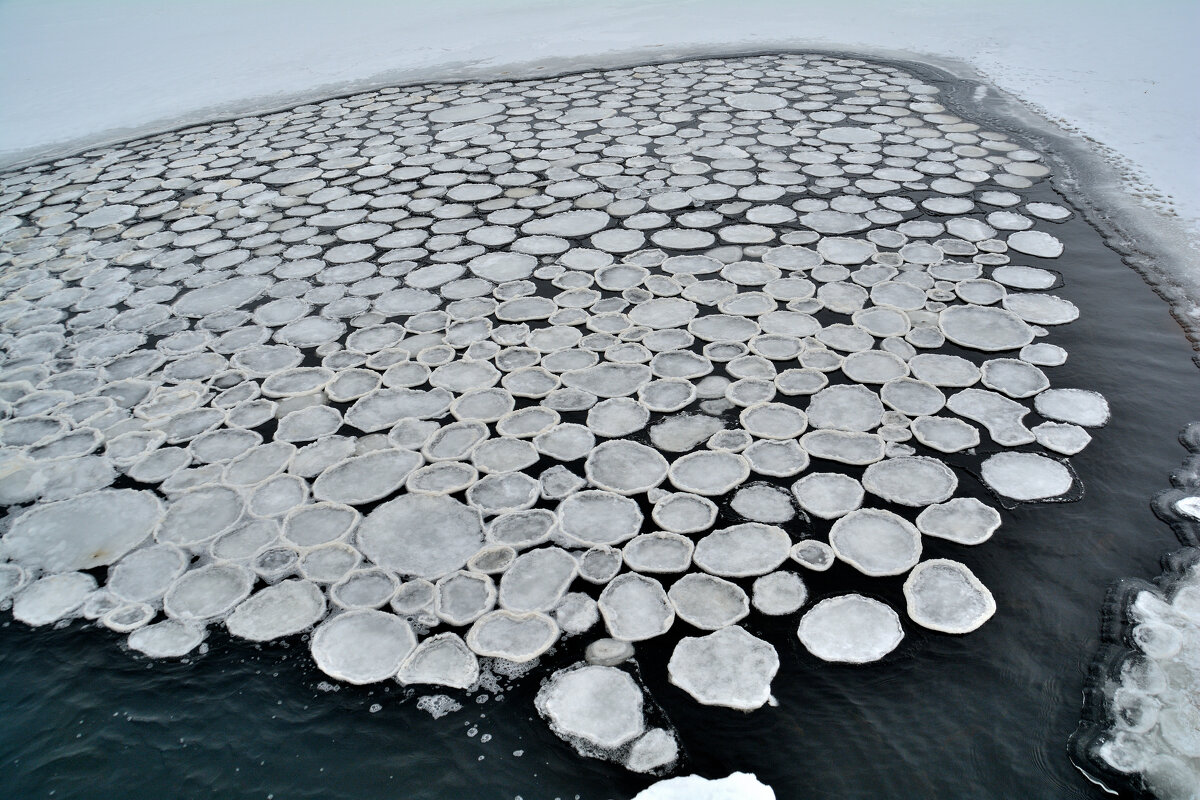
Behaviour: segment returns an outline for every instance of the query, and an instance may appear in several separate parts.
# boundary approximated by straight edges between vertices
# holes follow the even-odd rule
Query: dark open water
[[[1053,291],[1081,307],[1081,319],[1055,329],[1049,339],[1071,352],[1066,366],[1047,369],[1054,386],[1097,389],[1109,399],[1114,419],[1072,463],[1087,489],[1079,502],[1003,509],[1004,525],[991,541],[970,549],[926,537],[924,556],[962,558],[994,594],[1000,611],[981,630],[960,638],[906,625],[906,640],[884,663],[856,668],[821,663],[798,645],[794,617],[743,623],[778,646],[782,664],[772,690],[780,705],[749,714],[700,706],[667,682],[665,664],[676,635],[639,646],[640,671],[651,696],[677,730],[684,754],[677,772],[719,777],[736,770],[756,773],[782,800],[828,798],[1102,798],[1068,761],[1066,743],[1079,718],[1084,673],[1098,642],[1099,612],[1108,583],[1121,576],[1155,576],[1158,556],[1177,542],[1147,506],[1183,453],[1175,434],[1200,413],[1200,378],[1186,340],[1164,304],[1079,216],[1050,229],[1068,245],[1061,260],[1014,259],[1063,272],[1066,285]],[[401,686],[326,690],[302,640],[256,648],[214,630],[209,652],[186,663],[151,662],[123,651],[116,636],[100,629],[31,630],[7,617],[0,625],[0,798],[404,798],[583,798],[628,798],[651,782],[614,764],[580,758],[537,717],[532,701],[540,675],[577,660],[586,638],[572,640],[502,698],[482,704],[460,696],[465,708],[437,721],[420,711]],[[824,574],[804,574],[811,597],[854,588],[903,608],[902,579],[865,579],[843,564]],[[960,471],[960,490],[991,501],[974,480]],[[1035,199],[1063,201],[1045,187]]]

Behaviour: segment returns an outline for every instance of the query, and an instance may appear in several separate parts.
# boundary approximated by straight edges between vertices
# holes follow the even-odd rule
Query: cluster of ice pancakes
[[[535,81],[394,88],[144,139],[0,176],[0,501],[10,508],[0,549],[0,590],[18,620],[40,626],[83,615],[127,636],[130,647],[157,658],[188,654],[214,625],[254,642],[310,631],[315,663],[339,681],[473,686],[483,658],[528,663],[566,636],[592,633],[625,642],[680,635],[669,677],[702,703],[749,709],[765,703],[779,661],[773,646],[738,625],[759,615],[798,614],[798,638],[819,659],[859,663],[883,658],[904,636],[900,614],[879,600],[849,593],[810,600],[799,570],[826,570],[837,560],[868,576],[904,576],[908,619],[930,629],[966,634],[994,613],[993,597],[963,562],[921,558],[925,536],[978,546],[1000,526],[999,512],[957,491],[967,463],[993,493],[1019,502],[1052,499],[1072,490],[1073,474],[1058,455],[1077,453],[1109,415],[1104,398],[1083,388],[1051,388],[1047,372],[1067,359],[1049,329],[1076,319],[1077,307],[1052,293],[1064,244],[1050,232],[1072,212],[1021,194],[1049,173],[1038,154],[946,111],[935,88],[890,65],[786,54],[641,67]],[[642,740],[641,693],[623,709],[625,725],[592,733],[594,716],[621,704],[586,704],[587,695],[625,682],[597,663],[556,677],[541,704],[557,729],[612,750]],[[669,751],[660,737],[638,753]]]

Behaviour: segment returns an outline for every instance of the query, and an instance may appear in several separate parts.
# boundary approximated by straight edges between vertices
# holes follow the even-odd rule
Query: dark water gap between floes
[[[852,668],[819,662],[794,639],[795,617],[750,619],[745,627],[777,644],[782,664],[772,690],[780,705],[748,714],[698,705],[666,681],[665,663],[675,638],[639,643],[640,676],[680,737],[683,755],[677,771],[719,777],[735,770],[754,772],[782,798],[921,797],[1100,797],[1067,760],[1066,739],[1077,723],[1084,670],[1098,642],[1098,615],[1107,585],[1119,575],[1156,575],[1158,554],[1176,543],[1147,504],[1181,454],[1174,434],[1194,417],[1200,377],[1191,364],[1189,344],[1159,298],[1103,241],[1098,230],[1078,216],[1050,228],[1068,247],[1061,259],[1021,258],[1022,263],[1060,271],[1066,281],[1054,292],[1081,307],[1081,318],[1047,337],[1071,353],[1066,365],[1047,369],[1057,387],[1091,388],[1107,396],[1114,418],[1072,462],[1086,489],[1079,502],[1001,508],[1003,526],[986,546],[971,548],[924,537],[925,556],[962,559],[994,593],[999,610],[991,621],[967,637],[945,636],[906,624],[906,640],[880,664]],[[436,722],[400,698],[417,694],[396,685],[326,689],[300,638],[255,647],[214,628],[208,653],[177,663],[135,659],[107,632],[33,630],[7,620],[0,627],[0,794],[9,797],[363,797],[627,797],[650,782],[610,763],[581,758],[550,732],[532,709],[537,677],[517,682],[499,703],[460,698],[465,708]],[[860,591],[902,609],[901,578],[867,578],[840,563],[827,573],[802,573],[813,599],[835,591]],[[539,675],[577,660],[587,637],[571,639],[543,658]],[[959,493],[995,501],[961,468]],[[1044,181],[1026,193],[1031,200],[1063,202]],[[951,93],[949,106],[961,91],[914,70]],[[956,467],[971,457],[946,457]]]

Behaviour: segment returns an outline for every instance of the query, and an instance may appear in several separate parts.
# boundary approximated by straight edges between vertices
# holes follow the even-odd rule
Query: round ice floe
[[[1025,290],[1042,290],[1050,288],[1057,282],[1058,276],[1053,272],[1033,267],[1014,265],[1006,265],[995,268],[992,273],[992,279],[1008,287]]]
[[[1079,389],[1049,389],[1036,396],[1034,402],[1037,413],[1048,419],[1088,427],[1100,427],[1106,424],[1110,416],[1109,406],[1104,396],[1096,392]]]
[[[702,637],[685,637],[676,645],[668,665],[668,675],[671,683],[681,688],[702,704],[728,707],[747,711],[759,708],[770,699],[770,684],[779,668],[778,654],[771,645],[736,626],[729,626]]]
[[[465,689],[475,684],[479,676],[479,661],[458,635],[453,633],[442,633],[430,637],[421,642],[403,661],[396,677],[399,682],[405,685],[420,684],[430,684]]]
[[[792,439],[802,434],[807,426],[806,414],[798,409],[782,403],[761,403],[747,408],[742,411],[739,418],[743,428],[756,437],[766,439]]]
[[[231,528],[241,517],[243,510],[243,501],[236,490],[220,486],[203,486],[183,492],[173,500],[156,534],[157,541],[186,547],[203,544]]]
[[[388,679],[397,673],[402,662],[416,646],[417,639],[408,623],[395,615],[380,611],[363,609],[347,612],[331,618],[317,627],[312,637],[310,647],[314,660],[321,671],[338,680],[353,684],[368,684]]]
[[[391,572],[375,568],[351,570],[329,589],[330,598],[337,607],[345,609],[379,608],[386,604],[394,595],[399,585],[399,581]]]
[[[874,434],[837,430],[819,430],[806,433],[801,437],[800,444],[812,457],[825,459],[853,465],[867,465],[881,460],[885,453],[885,444],[881,437]]]
[[[752,589],[752,606],[761,613],[771,616],[780,616],[796,612],[807,601],[807,589],[802,579],[793,572],[781,571],[768,574],[755,579]]]
[[[697,542],[692,560],[706,572],[723,577],[743,577],[763,575],[777,568],[788,556],[791,545],[790,537],[784,530],[776,526],[750,522],[714,531]]]
[[[1073,455],[1084,449],[1090,442],[1092,437],[1082,428],[1073,424],[1049,422],[1044,422],[1034,427],[1032,431],[1037,439],[1038,443],[1050,450],[1066,455]]]
[[[739,489],[731,500],[730,507],[735,513],[748,520],[767,523],[785,523],[795,518],[796,512],[791,498],[785,490],[765,483],[745,485]]]
[[[552,730],[561,737],[570,741],[582,740],[583,745],[611,750],[621,746],[640,736],[644,729],[642,692],[628,673],[610,666],[584,665],[558,671],[546,682],[538,693],[535,703],[540,714],[548,719]]]
[[[204,640],[205,632],[204,627],[172,619],[168,619],[157,623],[140,628],[130,635],[128,641],[130,647],[152,658],[179,658],[194,650]]]
[[[1011,311],[990,306],[962,305],[943,309],[939,315],[939,326],[947,339],[961,346],[989,352],[1021,348],[1033,340],[1033,331],[1025,321]]]
[[[835,385],[821,390],[811,397],[807,410],[808,421],[814,428],[861,432],[868,431],[878,426],[882,419],[883,407],[878,395],[864,386],[852,385]]]
[[[1062,254],[1064,249],[1062,242],[1055,237],[1044,232],[1031,230],[1029,231],[1017,231],[1008,236],[1007,243],[1010,248],[1020,253],[1045,258],[1056,258]]]
[[[838,473],[812,473],[802,478],[792,485],[791,489],[797,501],[804,510],[823,519],[835,519],[861,507],[864,496],[863,486],[852,477]]]
[[[943,462],[931,457],[912,456],[889,459],[867,466],[862,478],[862,485],[868,491],[890,502],[911,506],[925,506],[947,500],[957,487],[957,477]]]
[[[240,604],[226,620],[226,625],[231,634],[254,641],[265,641],[291,635],[305,630],[315,624],[324,616],[326,607],[324,596],[319,587],[307,580],[288,580],[264,588]]]
[[[483,544],[482,523],[478,512],[447,496],[402,495],[375,508],[358,527],[357,540],[363,554],[380,566],[401,574],[433,579],[461,568]]]
[[[677,573],[685,571],[690,564],[694,545],[690,539],[680,534],[668,532],[654,532],[636,536],[625,545],[622,552],[626,564],[633,570],[643,573]]]
[[[642,493],[660,484],[667,475],[668,465],[666,460],[657,450],[634,442],[622,440],[606,442],[596,447],[588,456],[585,462],[585,473],[592,484],[604,489],[626,495]]]
[[[992,359],[982,363],[982,383],[989,388],[1015,398],[1023,398],[1035,395],[1049,387],[1049,380],[1041,370],[1025,361],[1014,359]]]
[[[12,608],[14,618],[28,625],[35,626],[47,625],[72,616],[96,588],[96,581],[92,576],[81,572],[63,572],[44,577],[32,583],[15,597]]]
[[[211,564],[185,573],[176,580],[163,598],[164,609],[169,616],[188,622],[199,622],[224,616],[249,595],[254,581],[254,575],[247,568],[232,564]]]
[[[154,602],[159,600],[175,579],[181,575],[188,566],[189,558],[183,551],[173,545],[151,545],[131,552],[110,569],[106,586],[109,591],[130,602]]]
[[[975,545],[986,541],[1001,526],[1001,518],[999,512],[974,498],[955,498],[944,503],[929,506],[921,512],[916,519],[916,526],[923,534],[945,539],[967,545]]]
[[[1055,460],[1034,453],[1004,452],[993,455],[983,461],[980,468],[981,476],[987,485],[1002,496],[1019,501],[1034,501],[1058,497],[1069,491],[1073,482],[1073,476],[1067,467]]]
[[[587,545],[613,545],[630,539],[641,530],[642,514],[636,502],[626,497],[606,491],[588,490],[571,495],[560,503],[557,510],[557,515],[561,532]]]
[[[708,530],[716,519],[718,508],[712,501],[694,494],[684,493],[675,493],[665,496],[656,502],[652,511],[652,519],[665,530],[678,533],[692,533]]]
[[[570,553],[556,546],[529,551],[519,556],[500,578],[499,602],[502,607],[516,612],[537,611],[549,611],[557,605],[576,576],[579,564]]]
[[[625,573],[612,580],[605,588],[598,600],[599,608],[610,636],[616,639],[627,641],[639,641],[656,637],[668,631],[675,620],[675,611],[660,583],[656,580],[634,573]]]
[[[749,614],[749,599],[743,590],[735,584],[724,579],[700,573],[692,573],[684,576],[674,583],[668,591],[668,596],[680,620],[703,630],[716,630],[735,623]]]
[[[904,636],[899,617],[891,608],[881,602],[856,594],[847,594],[822,600],[804,615],[797,631],[800,641],[810,653],[825,661],[848,663],[867,663],[879,660],[895,649]]]
[[[163,517],[162,503],[150,492],[125,489],[119,490],[103,489],[69,499],[35,506],[19,516],[3,539],[3,550],[7,557],[28,566],[50,572],[64,572],[112,564],[153,534]]]
[[[470,624],[494,607],[497,593],[492,579],[485,575],[464,571],[460,571],[440,578],[435,585],[437,590],[434,600],[434,611],[438,618],[451,625],[458,626]]]
[[[829,543],[838,557],[865,574],[873,577],[903,574],[916,564],[921,554],[921,539],[919,530],[906,520],[886,510],[866,508],[853,511],[835,522],[829,534]]]
[[[650,418],[650,412],[645,406],[633,400],[624,397],[606,400],[596,404],[587,413],[587,427],[597,435],[612,438],[624,436],[644,428]]]
[[[421,456],[408,450],[396,449],[384,449],[349,458],[330,466],[317,477],[312,486],[313,495],[316,499],[351,505],[364,504],[393,494],[402,485],[409,474],[423,462]]]
[[[669,478],[672,485],[685,492],[708,496],[722,495],[749,478],[750,469],[749,462],[740,455],[728,452],[702,451],[683,456],[675,461],[670,467]]]
[[[530,661],[548,650],[558,638],[560,632],[552,618],[542,613],[516,613],[505,610],[496,610],[485,615],[475,622],[466,637],[466,642],[472,651],[481,656],[501,658],[518,663]]]
[[[930,629],[955,634],[964,634],[979,628],[995,613],[996,605],[990,592],[965,565],[949,559],[931,559],[916,566],[905,581],[903,588],[907,603],[909,617],[918,624]]]

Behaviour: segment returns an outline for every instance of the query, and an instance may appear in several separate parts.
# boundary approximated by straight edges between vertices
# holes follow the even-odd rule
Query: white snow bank
[[[736,772],[723,779],[709,780],[696,775],[674,778],[655,783],[635,796],[634,800],[775,800],[776,795],[771,788],[759,782],[753,774]]]
[[[694,54],[782,48],[842,48],[901,57],[964,61],[1002,89],[1043,110],[1047,116],[1129,158],[1127,177],[1147,199],[1200,225],[1200,169],[1195,169],[1194,136],[1200,125],[1200,96],[1192,89],[1200,58],[1192,40],[1200,22],[1200,5],[1170,2],[1126,3],[1067,0],[1051,3],[1018,0],[966,4],[952,0],[858,0],[852,4],[819,0],[676,0],[596,0],[584,4],[529,0],[496,4],[457,0],[426,4],[304,0],[174,2],[9,0],[0,5],[0,164],[16,163],[191,120],[209,119],[363,87],[442,77],[525,75]]]

